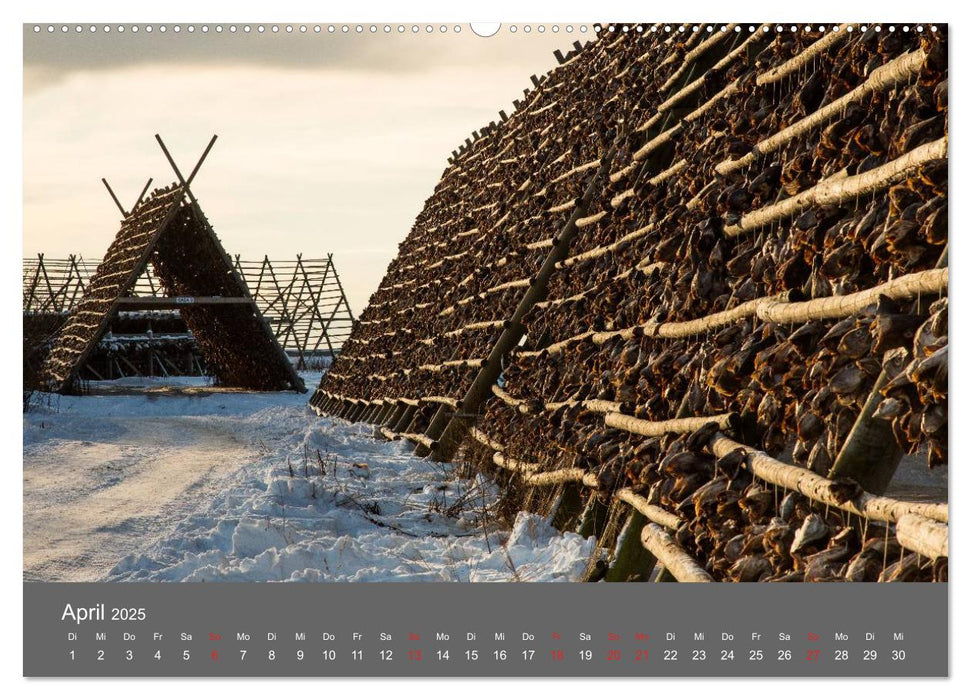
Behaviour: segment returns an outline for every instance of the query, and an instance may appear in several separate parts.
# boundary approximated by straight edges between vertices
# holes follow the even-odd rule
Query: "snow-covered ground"
[[[537,515],[520,514],[511,531],[500,531],[487,515],[497,493],[484,478],[458,479],[452,467],[414,458],[401,444],[374,440],[370,426],[317,417],[306,406],[306,394],[224,392],[201,386],[197,379],[174,389],[153,388],[151,381],[98,387],[105,395],[58,398],[24,415],[24,575],[27,580],[206,581],[416,581],[577,580],[594,550],[594,540],[556,531]],[[307,386],[315,386],[320,375],[306,375]]]

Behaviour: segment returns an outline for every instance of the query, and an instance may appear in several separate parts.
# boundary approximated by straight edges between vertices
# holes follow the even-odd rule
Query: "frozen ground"
[[[574,533],[560,534],[538,517],[521,513],[511,532],[499,531],[485,519],[496,492],[490,483],[455,478],[450,467],[423,461],[406,454],[401,444],[373,440],[370,427],[317,417],[306,408],[306,394],[221,392],[193,382],[174,389],[113,384],[99,388],[105,395],[60,398],[52,407],[41,407],[24,415],[24,575],[26,580],[71,581],[412,581],[577,580],[595,546]],[[307,375],[307,386],[315,385],[320,376]]]

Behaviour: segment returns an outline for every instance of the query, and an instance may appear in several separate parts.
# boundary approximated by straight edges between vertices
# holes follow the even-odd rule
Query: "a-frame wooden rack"
[[[89,284],[82,299],[74,308],[56,340],[42,373],[47,389],[61,393],[77,393],[80,389],[79,374],[119,310],[178,309],[195,338],[207,365],[222,385],[258,390],[306,390],[302,380],[263,317],[246,284],[231,261],[189,187],[217,138],[213,136],[189,177],[185,179],[159,135],[155,137],[177,177],[177,182],[146,195],[151,179],[130,211],[125,210],[109,187],[109,192],[124,217],[120,229]],[[133,296],[133,287],[150,262],[165,291],[166,297]]]

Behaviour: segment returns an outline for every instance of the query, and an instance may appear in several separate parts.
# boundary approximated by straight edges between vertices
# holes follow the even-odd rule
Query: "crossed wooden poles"
[[[156,133],[155,138],[183,188],[192,203],[197,204],[196,200],[189,187],[196,176],[216,141],[219,135],[213,135],[186,181],[160,135]],[[131,209],[126,211],[105,177],[100,179],[125,220],[135,210],[142,201],[154,179],[149,178]]]

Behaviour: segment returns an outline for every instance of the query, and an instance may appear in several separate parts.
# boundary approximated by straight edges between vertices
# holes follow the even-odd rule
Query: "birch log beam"
[[[948,525],[916,515],[903,515],[896,525],[896,538],[904,548],[931,558],[948,557]]]
[[[838,118],[850,104],[862,101],[874,93],[888,90],[903,82],[916,78],[926,58],[925,52],[920,49],[901,56],[874,70],[862,84],[813,113],[771,136],[757,143],[751,152],[738,159],[723,161],[715,167],[716,172],[723,176],[738,169],[751,165],[757,158],[777,151],[784,145],[818,127]]]
[[[433,450],[437,445],[436,441],[421,433],[399,433],[398,437],[403,438],[422,446],[429,450]]]
[[[678,582],[711,583],[714,579],[694,559],[680,548],[671,536],[662,527],[649,522],[641,531],[641,542],[674,577]]]
[[[581,401],[554,403],[549,403],[545,405],[546,410],[550,411],[554,411],[564,405],[573,406],[577,405],[589,411],[596,413],[603,413],[620,412],[623,407],[623,403],[597,399],[590,399]]]
[[[625,235],[613,243],[588,250],[566,259],[557,264],[557,269],[561,269],[573,266],[581,262],[601,257],[632,241],[636,240],[645,236],[656,228],[654,224],[649,224]]]
[[[668,168],[647,180],[647,183],[654,187],[666,181],[684,169],[687,165],[687,160],[681,159],[673,164]]]
[[[501,451],[496,451],[493,456],[493,463],[500,468],[524,474],[529,474],[539,471],[543,465],[538,463],[533,463],[521,461],[504,455]]]
[[[942,522],[948,522],[948,504],[906,501],[865,493],[852,500],[841,502],[833,494],[834,482],[807,469],[784,463],[760,451],[737,442],[719,433],[713,437],[710,446],[716,457],[721,457],[738,448],[745,449],[747,467],[756,476],[770,483],[802,494],[815,501],[881,522],[897,522],[906,514],[918,515]]]
[[[907,274],[875,287],[849,294],[826,297],[801,302],[789,301],[789,293],[751,300],[730,309],[687,321],[665,323],[651,322],[619,330],[580,335],[550,346],[547,351],[557,346],[582,340],[589,335],[595,344],[601,345],[615,338],[626,340],[642,336],[673,339],[694,336],[723,327],[752,316],[771,322],[793,324],[825,319],[842,318],[858,313],[877,302],[881,296],[896,300],[914,299],[920,296],[945,293],[948,285],[948,267]]]
[[[629,488],[625,487],[615,492],[615,498],[629,505],[653,523],[674,530],[678,529],[682,522],[678,516],[658,506],[650,504],[647,499],[635,493]]]
[[[858,175],[837,174],[789,198],[744,215],[738,224],[727,226],[723,230],[727,237],[734,237],[772,223],[795,216],[810,207],[836,205],[884,189],[909,176],[927,163],[947,157],[947,136],[918,147],[894,160]]]
[[[577,482],[581,483],[588,488],[594,490],[600,490],[600,484],[596,475],[585,471],[580,468],[566,468],[549,472],[524,474],[523,479],[525,483],[535,486],[541,486]]]
[[[503,453],[505,449],[505,446],[489,437],[486,433],[475,427],[471,427],[469,431],[469,435],[472,439],[486,447],[491,449],[495,452]]]
[[[704,103],[685,116],[683,121],[690,122],[696,120],[718,105],[719,102],[729,96],[733,95],[741,90],[741,80],[736,80],[726,86]]]
[[[507,405],[515,408],[524,414],[530,412],[529,406],[529,402],[512,396],[496,384],[493,384],[491,388],[492,393],[504,403]]]
[[[573,199],[554,206],[546,210],[550,213],[560,213],[573,210],[577,205],[577,200]]]
[[[725,31],[720,31],[715,33],[700,43],[694,48],[687,52],[681,60],[681,64],[661,86],[661,93],[666,92],[670,90],[684,74],[686,74],[696,60],[711,47],[720,42],[733,35],[735,24],[729,24],[725,26]]]
[[[640,335],[672,339],[688,337],[726,326],[756,314],[759,307],[768,303],[788,298],[786,295],[750,300],[730,309],[687,321],[666,323],[650,322],[641,325],[615,331],[608,331],[592,334],[592,340],[596,345],[601,345],[615,338],[629,340]]]
[[[575,167],[552,180],[550,184],[555,184],[563,180],[568,179],[574,175],[590,169],[599,168],[601,164],[600,158]]]
[[[662,421],[649,421],[632,417],[619,413],[608,413],[605,417],[605,424],[609,427],[648,437],[660,437],[670,433],[690,433],[712,422],[716,422],[721,430],[729,429],[738,419],[736,414],[730,413],[707,416],[684,418],[678,418]]]
[[[600,211],[594,214],[576,219],[575,224],[577,228],[583,228],[594,225],[607,215],[609,212],[605,211]]]
[[[756,80],[756,85],[761,86],[777,82],[806,66],[817,56],[846,39],[850,34],[847,30],[848,24],[842,24],[834,31],[829,31],[820,39],[796,56],[781,65],[758,76]]]
[[[757,307],[757,315],[761,320],[777,323],[803,323],[814,320],[841,318],[853,315],[878,302],[881,296],[896,300],[912,299],[924,295],[946,293],[948,282],[948,268],[944,267],[905,275],[868,289],[845,295],[828,297],[801,302],[765,302]]]
[[[519,354],[523,357],[532,357],[542,355],[555,355],[561,353],[573,344],[594,336],[595,335],[592,331],[588,331],[575,336],[552,344],[541,350],[533,351],[524,351]]]
[[[626,269],[605,281],[599,282],[583,291],[568,297],[564,297],[538,302],[535,306],[539,308],[545,308],[556,307],[566,303],[581,301],[588,297],[592,297],[602,290],[606,285],[622,281],[638,270],[646,275],[650,275],[653,271],[662,269],[668,265],[663,262],[652,262],[649,258],[645,257],[633,268]]]
[[[492,321],[485,321],[472,323],[457,329],[443,333],[441,337],[452,337],[460,335],[466,332],[480,330],[486,330],[494,328],[504,328],[507,322],[504,320],[494,320]],[[439,337],[440,336],[433,336],[432,339]]]
[[[420,399],[421,402],[434,403],[452,407],[457,407],[457,400],[449,397],[441,396],[427,396]]]

